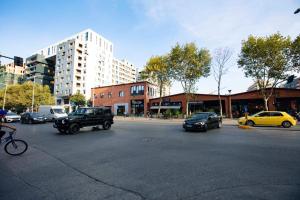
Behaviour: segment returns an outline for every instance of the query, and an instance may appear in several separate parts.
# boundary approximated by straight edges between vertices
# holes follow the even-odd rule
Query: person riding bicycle
[[[3,123],[2,119],[4,118],[7,113],[5,110],[0,110],[0,139],[4,136],[6,132],[2,130],[2,127],[8,128],[14,131],[16,130],[16,127]]]

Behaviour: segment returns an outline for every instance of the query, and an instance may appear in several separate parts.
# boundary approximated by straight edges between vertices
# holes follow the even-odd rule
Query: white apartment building
[[[126,60],[119,60],[115,58],[113,59],[112,78],[112,84],[118,84],[127,83],[136,82],[137,78],[136,77],[138,70],[138,69],[134,67],[134,65]]]
[[[56,56],[54,87],[54,95],[57,100],[57,104],[68,104],[69,96],[78,92],[85,95],[87,100],[91,98],[91,88],[116,84],[127,83],[136,81],[136,75],[137,71],[133,64],[129,63],[128,61],[115,59],[113,55],[113,43],[106,39],[102,36],[90,29],[88,29],[81,32],[40,50],[36,53],[44,55],[46,58],[49,57]]]

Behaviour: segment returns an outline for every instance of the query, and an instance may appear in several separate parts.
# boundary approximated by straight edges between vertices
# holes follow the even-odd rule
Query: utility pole
[[[5,89],[4,96],[2,109],[5,110],[6,97],[7,89],[7,83],[5,83]]]

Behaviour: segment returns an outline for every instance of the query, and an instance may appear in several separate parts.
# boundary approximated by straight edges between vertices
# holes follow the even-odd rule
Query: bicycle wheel
[[[23,154],[27,149],[28,148],[28,144],[25,141],[17,139],[16,139],[9,141],[5,146],[4,148],[6,153],[12,155],[16,156],[19,155]]]

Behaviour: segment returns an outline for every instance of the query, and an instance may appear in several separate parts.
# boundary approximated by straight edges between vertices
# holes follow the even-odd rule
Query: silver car
[[[11,122],[20,121],[21,116],[17,114],[12,112],[8,112],[4,118],[3,119],[4,122]]]

